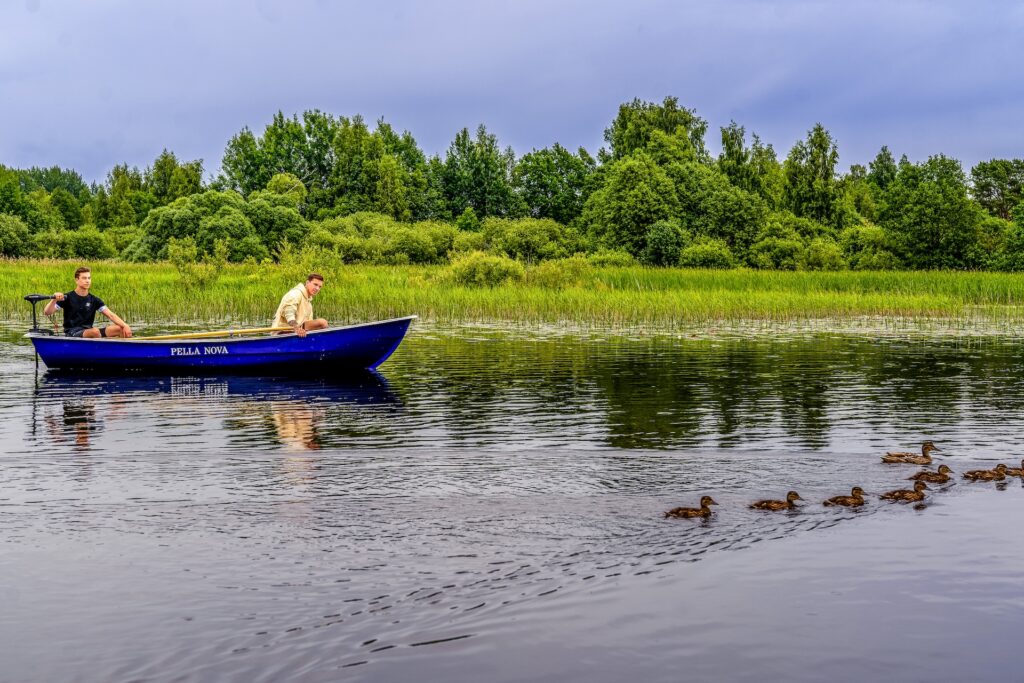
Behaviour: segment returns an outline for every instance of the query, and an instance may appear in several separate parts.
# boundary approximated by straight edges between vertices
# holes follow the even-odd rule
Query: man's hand
[[[54,299],[58,302],[60,302],[64,300],[65,296],[62,292],[55,292],[53,296]]]
[[[307,335],[307,331],[300,325],[297,324],[292,327],[298,337],[303,338]]]
[[[130,327],[126,324],[122,326],[121,325],[122,335],[123,338],[128,338],[132,337],[132,331]]]

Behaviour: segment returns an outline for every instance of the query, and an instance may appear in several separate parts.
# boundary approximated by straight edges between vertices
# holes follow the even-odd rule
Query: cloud
[[[88,3],[31,0],[0,7],[0,131],[0,163],[16,166],[59,164],[98,180],[117,162],[146,166],[165,146],[184,158],[204,158],[207,170],[216,171],[227,140],[245,125],[259,132],[278,109],[290,114],[312,108],[374,120],[382,116],[397,127],[410,130],[428,153],[443,153],[457,129],[483,123],[520,153],[559,142],[596,151],[619,103],[638,97],[655,101],[672,94],[710,121],[709,144],[716,147],[717,128],[734,119],[784,153],[819,120],[838,138],[842,163],[867,162],[882,144],[916,159],[941,151],[970,163],[995,156],[1024,158],[1024,133],[1014,115],[1024,104],[1024,84],[1011,76],[1024,56],[1020,36],[1024,15],[1013,3],[906,2],[640,1],[633,3],[523,0],[505,5],[460,0],[443,3],[293,1],[139,3],[128,0],[98,0]]]

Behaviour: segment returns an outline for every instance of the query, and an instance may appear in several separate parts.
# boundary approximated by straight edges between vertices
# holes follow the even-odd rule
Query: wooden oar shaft
[[[135,339],[155,340],[196,339],[219,337],[229,337],[250,334],[262,334],[276,332],[293,332],[292,328],[288,327],[267,327],[265,328],[259,328],[235,330],[224,330],[208,332],[174,334],[143,337],[135,337]]]

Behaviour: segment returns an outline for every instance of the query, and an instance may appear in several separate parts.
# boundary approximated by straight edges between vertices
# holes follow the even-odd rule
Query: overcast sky
[[[184,160],[202,158],[208,175],[218,170],[226,142],[246,125],[259,133],[278,109],[290,115],[313,107],[339,115],[384,118],[397,128],[411,131],[427,154],[443,153],[458,130],[482,123],[519,154],[556,143],[596,151],[619,104],[637,97],[656,102],[671,94],[710,122],[709,147],[718,151],[718,128],[734,120],[775,146],[780,158],[818,121],[838,140],[841,168],[869,161],[883,144],[917,161],[939,152],[961,159],[967,169],[983,158],[1024,158],[1024,3],[948,1],[614,0],[570,0],[333,2],[326,0],[177,0],[168,3],[137,0],[4,0],[0,5],[0,164],[17,167],[57,165],[74,168],[88,180],[100,180],[116,162],[146,167],[165,146]]]

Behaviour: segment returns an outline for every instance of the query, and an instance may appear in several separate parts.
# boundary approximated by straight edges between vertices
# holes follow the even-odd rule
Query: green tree
[[[550,218],[567,225],[580,215],[585,201],[589,178],[596,166],[596,161],[581,147],[575,155],[557,143],[551,147],[533,151],[520,158],[515,167],[513,177],[515,186],[520,192],[532,216],[536,218]]]
[[[679,201],[672,180],[646,153],[639,152],[633,156],[614,162],[608,172],[605,185],[590,196],[584,208],[583,220],[597,240],[612,248],[621,247],[635,257],[640,257],[645,247],[648,229],[657,221],[674,217],[679,212]]]
[[[407,191],[404,180],[405,174],[398,161],[395,157],[389,154],[385,154],[379,159],[376,169],[376,181],[374,189],[374,210],[391,216],[398,220],[409,221],[412,216],[407,199]]]
[[[882,225],[892,236],[906,265],[916,269],[959,269],[976,267],[975,257],[979,238],[978,229],[984,214],[980,206],[969,197],[966,177],[958,161],[938,154],[919,165],[901,162],[897,176],[886,192],[885,206],[881,214]]]
[[[443,179],[447,203],[454,214],[460,214],[469,206],[479,218],[491,216],[516,217],[526,214],[526,204],[515,191],[513,185],[513,170],[515,166],[515,157],[511,147],[503,151],[499,148],[496,136],[487,132],[485,126],[479,125],[475,138],[471,138],[468,129],[462,129],[451,144],[445,159]]]
[[[646,242],[641,261],[652,266],[674,266],[678,264],[681,252],[691,241],[691,235],[681,227],[677,220],[661,220],[653,224],[649,229],[646,236]]]
[[[745,129],[732,121],[729,126],[722,128],[722,150],[717,163],[718,169],[738,188],[761,197],[770,208],[779,207],[785,183],[785,176],[771,145],[763,145],[755,133],[750,149],[746,146]]]
[[[288,199],[288,204],[296,208],[302,205],[308,194],[307,189],[300,179],[293,174],[289,173],[282,173],[274,175],[267,185],[266,189],[270,194]]]
[[[972,194],[976,201],[992,216],[1008,220],[1013,210],[1024,198],[1024,159],[993,159],[979,163],[971,170]]]
[[[62,187],[58,187],[51,191],[50,198],[50,202],[54,209],[61,215],[66,226],[73,229],[78,227],[83,224],[81,207],[76,197]]]
[[[0,256],[9,257],[17,257],[28,253],[30,234],[27,226],[19,217],[4,213],[0,213]]]
[[[164,205],[181,197],[200,192],[202,181],[202,160],[181,164],[172,152],[164,149],[151,166],[144,171],[143,178],[143,187],[154,196],[158,205]]]
[[[315,210],[329,205],[332,198],[331,181],[335,165],[335,138],[339,129],[339,120],[316,109],[303,112],[301,122],[298,116],[286,117],[279,110],[259,137],[246,127],[229,141],[222,162],[222,181],[225,186],[247,195],[264,188],[275,174],[290,173],[301,179],[311,194],[311,208]]]
[[[627,157],[639,150],[645,150],[652,139],[654,131],[659,131],[686,141],[699,160],[706,160],[708,156],[705,145],[705,137],[707,130],[707,122],[697,116],[696,111],[680,107],[676,97],[666,97],[661,104],[634,99],[632,102],[620,105],[618,113],[609,128],[605,130],[604,138],[611,148],[610,160],[617,160]]]
[[[38,189],[43,189],[50,193],[60,188],[77,197],[83,193],[89,193],[89,187],[78,173],[70,169],[63,169],[57,166],[46,168],[34,167],[16,171],[22,191],[28,193]]]
[[[880,190],[885,190],[896,178],[898,172],[898,168],[894,158],[887,146],[883,146],[875,158],[869,165],[869,171],[867,175],[867,180],[873,184]]]
[[[786,182],[783,198],[785,207],[798,216],[810,218],[831,225],[836,224],[838,194],[836,180],[836,166],[838,162],[838,152],[834,141],[826,129],[819,123],[808,134],[807,139],[796,143],[784,163]]]
[[[748,251],[765,222],[767,211],[764,201],[759,197],[732,185],[724,174],[713,167],[691,161],[685,164],[673,164],[665,169],[673,182],[679,199],[679,211],[676,215],[694,236],[723,240],[729,247],[733,255],[745,260]]]

